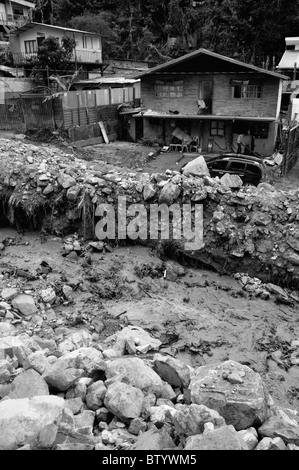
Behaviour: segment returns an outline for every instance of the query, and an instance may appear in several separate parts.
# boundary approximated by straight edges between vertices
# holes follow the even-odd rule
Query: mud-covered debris
[[[51,304],[55,301],[56,297],[56,293],[54,289],[52,287],[48,287],[48,288],[41,290],[41,297],[43,302]]]
[[[95,249],[97,251],[103,251],[104,247],[104,242],[98,241],[96,242],[89,242],[89,244],[88,245]]]
[[[146,353],[152,350],[157,351],[160,347],[162,343],[159,339],[154,338],[141,328],[137,326],[129,326],[122,329],[122,330],[105,339],[106,346],[113,345],[113,348],[119,352],[119,355],[124,355],[126,348],[126,342],[132,340],[136,348],[139,353]]]

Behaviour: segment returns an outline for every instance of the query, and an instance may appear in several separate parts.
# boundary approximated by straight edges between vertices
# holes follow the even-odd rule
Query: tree
[[[130,59],[147,57],[151,50],[157,52],[161,60],[165,57],[177,57],[189,51],[189,47],[203,47],[215,52],[261,66],[268,61],[271,67],[272,57],[277,62],[281,58],[285,45],[285,36],[298,36],[299,12],[299,0],[203,0],[196,2],[189,0],[126,0],[71,0],[37,0],[37,12],[44,21],[63,26],[71,26],[103,34],[103,53],[111,58],[126,58]],[[175,37],[175,47],[169,48],[168,37]],[[108,37],[104,34],[109,31]]]
[[[58,38],[49,35],[43,42],[41,46],[38,48],[37,57],[31,60],[31,65],[33,65],[31,76],[36,81],[46,83],[49,75],[54,75],[58,74],[62,75],[66,75],[74,72],[75,68],[75,64],[73,58],[73,54],[76,44],[73,38],[66,36],[62,37],[62,43],[60,44]]]
[[[112,16],[109,12],[102,12],[100,14],[94,15],[90,13],[86,13],[83,15],[73,17],[68,24],[73,28],[85,31],[93,32],[99,34],[102,38],[102,46],[105,57],[110,57],[112,53],[116,50],[119,39],[118,34],[112,29],[114,26]]]

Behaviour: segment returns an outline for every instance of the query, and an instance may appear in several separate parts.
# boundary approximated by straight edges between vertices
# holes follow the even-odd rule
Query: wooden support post
[[[77,92],[77,102],[78,118],[78,123],[79,127],[81,125],[80,118],[80,106],[79,95]]]
[[[289,145],[290,133],[289,126],[286,132],[285,131],[284,140],[284,150],[283,157],[282,172],[281,176],[285,176],[287,173],[288,166],[287,161],[288,163],[289,149]]]

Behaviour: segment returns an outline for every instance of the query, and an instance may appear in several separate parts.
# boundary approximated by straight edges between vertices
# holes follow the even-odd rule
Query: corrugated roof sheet
[[[20,33],[24,32],[37,26],[55,29],[59,29],[59,30],[71,32],[76,33],[83,33],[87,35],[99,36],[103,36],[102,35],[95,33],[82,30],[75,29],[51,25],[44,23],[30,22],[25,24],[21,27],[14,30],[9,34],[13,35],[17,35]]]
[[[234,121],[248,121],[273,122],[277,118],[268,116],[269,117],[259,116],[247,116],[225,115],[207,115],[185,114],[175,114],[177,115],[172,114],[152,111],[143,111],[133,116],[139,118],[156,118],[161,119],[161,118],[174,120],[179,119],[205,120]]]
[[[106,84],[110,84],[108,83],[115,84],[113,83],[120,84],[131,84],[139,82],[141,80],[122,77],[97,77],[99,78],[94,78],[76,81],[76,84],[102,84],[100,83]]]
[[[197,58],[203,55],[224,61],[246,69],[261,73],[282,79],[289,78],[278,73],[249,64],[218,54],[202,48],[199,49],[184,55],[180,57],[148,69],[140,73],[134,74],[134,78],[140,78],[147,75],[153,74],[153,73],[167,70],[168,68],[176,65],[182,63],[189,61],[190,59]]]
[[[293,69],[294,67],[295,62],[297,62],[298,69],[299,67],[299,50],[286,50],[283,55],[278,65],[277,66],[278,69]]]

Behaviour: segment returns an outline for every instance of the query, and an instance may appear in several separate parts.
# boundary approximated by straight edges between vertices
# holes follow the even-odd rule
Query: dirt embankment
[[[185,176],[174,170],[152,174],[135,172],[122,168],[112,167],[102,162],[86,161],[75,157],[71,152],[65,153],[52,146],[37,146],[21,142],[2,140],[0,188],[0,197],[3,208],[1,218],[2,225],[8,222],[19,229],[38,229],[45,233],[63,235],[76,231],[88,240],[94,238],[95,210],[98,204],[105,203],[116,205],[119,196],[126,196],[127,204],[142,203],[148,209],[151,203],[182,204],[203,205],[204,228],[204,248],[191,252],[185,252],[181,241],[159,243],[161,250],[171,256],[186,257],[194,264],[209,266],[221,273],[246,272],[252,277],[259,277],[265,282],[271,282],[295,290],[299,287],[299,219],[298,190],[286,191],[278,190],[265,183],[256,188],[248,187],[229,188],[230,184],[223,184],[218,178]]]

